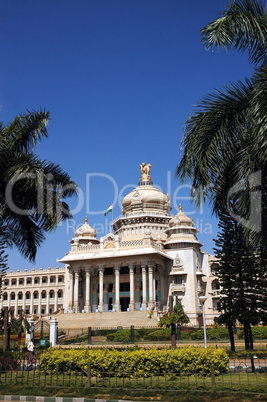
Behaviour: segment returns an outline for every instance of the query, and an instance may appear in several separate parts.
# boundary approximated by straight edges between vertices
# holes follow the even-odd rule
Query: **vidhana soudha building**
[[[140,167],[141,177],[138,186],[123,199],[122,214],[112,222],[112,231],[98,240],[96,232],[89,224],[86,217],[84,224],[75,232],[75,237],[70,241],[71,249],[59,262],[64,264],[63,268],[8,272],[5,278],[5,287],[1,301],[2,306],[14,307],[16,315],[22,309],[29,315],[51,314],[59,310],[64,314],[79,313],[88,313],[97,314],[101,312],[138,311],[164,311],[168,310],[169,296],[173,296],[174,302],[180,299],[192,325],[202,324],[202,306],[199,297],[206,296],[205,311],[207,324],[212,324],[217,314],[216,308],[219,301],[219,291],[216,279],[212,273],[212,256],[202,250],[197,237],[197,230],[192,219],[185,214],[180,204],[178,213],[174,216],[170,215],[171,208],[169,196],[153,186],[150,175],[150,166],[143,163]]]

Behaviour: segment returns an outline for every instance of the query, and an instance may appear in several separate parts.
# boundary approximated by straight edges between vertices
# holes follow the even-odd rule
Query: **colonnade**
[[[55,289],[35,290],[20,290],[4,291],[3,296],[0,300],[0,309],[6,306],[9,308],[14,306],[14,313],[18,315],[20,307],[25,312],[28,306],[29,314],[34,314],[34,306],[37,305],[37,309],[36,314],[41,314],[42,307],[45,306],[45,313],[48,314],[49,312],[49,308],[53,306],[53,311],[57,311],[59,303],[63,306],[63,289]],[[50,298],[50,294],[51,290],[55,296],[51,297]],[[45,297],[42,297],[44,293],[45,291]]]
[[[91,287],[92,265],[88,264],[83,267],[77,267],[71,268],[69,265],[69,281],[70,285],[69,300],[69,311],[79,312],[79,274],[81,269],[85,271],[85,287],[84,310],[86,312],[91,312]],[[154,307],[156,300],[156,294],[154,274],[155,270],[155,263],[153,262],[140,263],[142,286],[142,305],[141,303],[142,310]],[[99,299],[98,308],[98,312],[104,312],[104,274],[105,264],[99,264],[93,267],[98,269]],[[129,311],[135,311],[135,274],[134,270],[136,265],[135,263],[128,263],[129,272],[130,294]],[[114,311],[120,311],[120,269],[122,265],[121,263],[116,263],[113,265],[115,278],[115,296]],[[147,278],[148,280],[148,301],[147,298]]]

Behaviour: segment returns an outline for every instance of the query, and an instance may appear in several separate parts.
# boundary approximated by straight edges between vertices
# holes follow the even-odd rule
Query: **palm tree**
[[[234,191],[239,193],[237,209],[242,214],[244,222],[249,222],[249,201],[251,197],[251,187],[259,184],[261,174],[262,193],[261,206],[258,199],[254,202],[254,208],[258,208],[261,213],[261,220],[252,221],[246,228],[253,234],[256,244],[260,245],[265,261],[267,260],[267,187],[266,179],[267,165],[267,122],[266,118],[267,98],[267,15],[260,1],[252,0],[231,1],[227,9],[221,13],[220,17],[206,26],[202,31],[202,41],[208,49],[217,46],[224,49],[233,48],[242,52],[247,50],[249,59],[255,66],[255,71],[251,79],[246,79],[244,83],[240,82],[229,84],[222,91],[218,90],[207,95],[203,100],[199,102],[195,111],[187,120],[185,126],[185,131],[182,141],[183,156],[175,174],[183,180],[190,178],[192,182],[192,199],[198,204],[207,198],[211,203],[213,212],[217,214],[225,209],[230,196]]]
[[[76,194],[77,187],[68,174],[63,171],[60,166],[39,158],[34,152],[37,143],[47,136],[47,124],[49,120],[49,112],[40,110],[27,113],[16,117],[13,122],[5,126],[1,123],[0,130],[0,209],[1,227],[0,240],[9,246],[15,245],[23,256],[34,262],[38,247],[45,238],[44,234],[55,229],[59,222],[71,216],[69,207],[65,199]]]

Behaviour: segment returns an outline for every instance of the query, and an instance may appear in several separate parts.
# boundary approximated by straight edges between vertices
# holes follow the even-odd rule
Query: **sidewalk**
[[[36,396],[38,397],[30,396],[17,396],[19,395],[14,396],[4,395],[6,396],[0,395],[0,401],[20,401],[41,402],[133,402],[129,400],[116,400],[96,399],[81,398],[61,397],[46,397]]]

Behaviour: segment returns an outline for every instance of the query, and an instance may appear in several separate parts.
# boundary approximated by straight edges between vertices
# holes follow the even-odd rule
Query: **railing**
[[[219,296],[220,294],[220,289],[213,289],[211,293],[212,293],[212,296]]]
[[[185,292],[185,284],[171,284],[171,288],[172,292]]]
[[[121,215],[116,218],[112,221],[112,225],[113,225],[118,221],[121,219],[127,219],[143,217],[161,217],[169,220],[175,215],[171,214],[166,214],[166,213],[162,211],[163,212],[146,212],[126,213],[125,215]]]
[[[145,246],[145,242],[143,238],[139,240],[119,241],[117,242],[118,246],[118,250],[119,249],[134,247],[141,247]],[[104,250],[110,251],[110,248],[105,249],[105,242],[102,249],[102,245],[100,244],[79,245],[77,249],[79,253],[80,253],[93,250],[97,250],[106,251]],[[162,244],[160,244],[155,241],[151,239],[149,239],[149,245],[157,249],[162,250],[163,248]],[[114,249],[116,249],[116,240],[114,243]]]
[[[173,370],[172,372],[146,372],[138,373],[137,370],[131,370],[131,362],[126,371],[109,371],[103,367],[99,369],[90,364],[82,371],[77,372],[69,370],[63,371],[55,371],[46,370],[45,365],[40,364],[39,360],[25,363],[21,362],[14,368],[10,368],[0,372],[0,384],[37,386],[45,389],[49,387],[61,389],[72,387],[79,389],[93,388],[98,389],[118,389],[172,391],[203,391],[244,392],[267,394],[267,363],[265,359],[254,359],[253,364],[250,359],[243,359],[239,360],[230,360],[228,372],[217,374],[212,363],[209,369],[209,373],[196,371],[191,368],[188,374],[184,372],[180,373]]]

